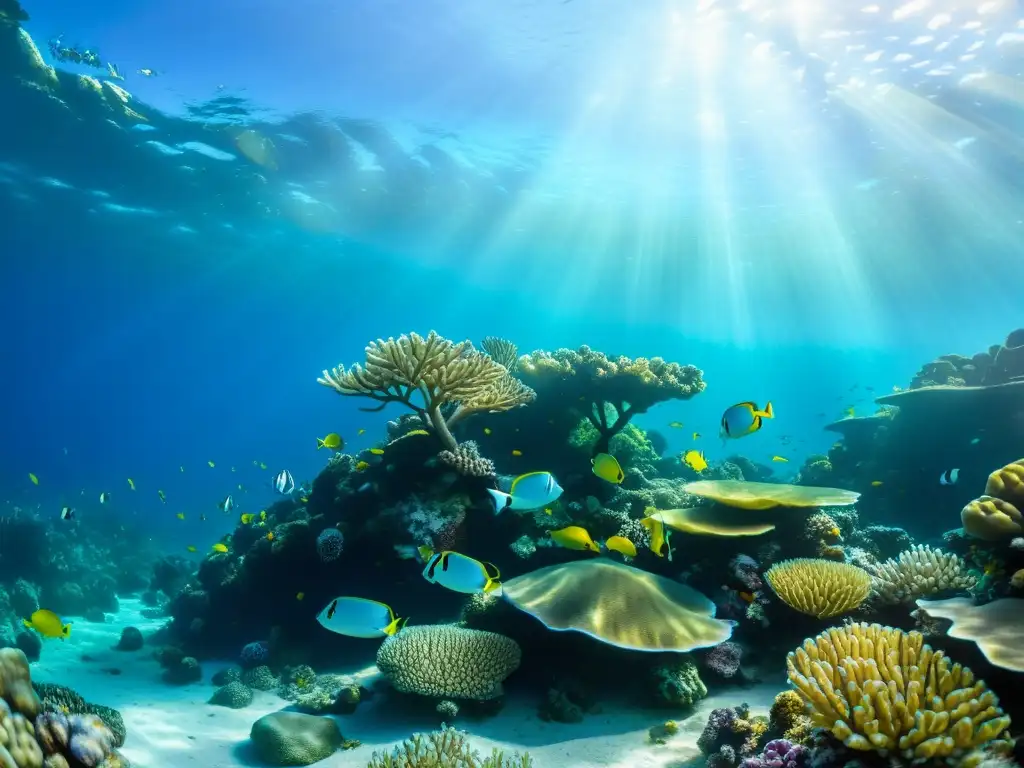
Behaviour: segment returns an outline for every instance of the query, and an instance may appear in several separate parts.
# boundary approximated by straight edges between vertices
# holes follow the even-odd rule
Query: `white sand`
[[[122,610],[113,623],[97,624],[78,619],[68,641],[46,640],[41,661],[32,665],[34,681],[67,684],[92,702],[116,708],[122,713],[129,733],[122,751],[137,768],[235,768],[259,764],[247,746],[250,726],[259,716],[287,707],[288,703],[271,693],[257,692],[251,706],[238,711],[206,704],[215,689],[208,680],[223,664],[203,663],[204,682],[174,687],[163,682],[150,645],[135,653],[112,651],[124,626],[135,625],[147,636],[165,621],[142,618],[139,601],[121,600]],[[576,724],[545,723],[536,716],[536,701],[510,700],[498,716],[483,721],[459,720],[453,724],[470,733],[473,747],[486,754],[495,746],[510,751],[529,751],[537,768],[582,768],[589,765],[610,768],[673,768],[700,756],[695,744],[711,709],[746,701],[756,714],[765,714],[782,682],[732,691],[707,699],[683,721],[680,732],[664,746],[649,745],[646,733],[651,726],[682,714],[669,710],[642,710],[608,707]],[[373,751],[391,747],[417,731],[431,731],[438,723],[425,719],[400,719],[386,711],[386,697],[379,696],[359,706],[355,714],[337,718],[344,736],[362,741],[360,748],[340,752],[316,765],[326,768],[365,768]],[[118,676],[103,670],[112,668],[122,670]],[[84,653],[93,659],[83,663]]]

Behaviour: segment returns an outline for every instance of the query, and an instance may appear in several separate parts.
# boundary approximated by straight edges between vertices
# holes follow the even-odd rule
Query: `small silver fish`
[[[959,468],[955,468],[943,472],[940,476],[939,481],[941,485],[953,485],[957,483],[959,475]]]
[[[219,508],[225,513],[229,513],[234,509],[235,505],[233,499],[233,498],[230,494],[219,504]]]
[[[274,481],[275,490],[279,493],[287,495],[292,493],[295,489],[295,482],[290,472],[286,468],[276,475]]]

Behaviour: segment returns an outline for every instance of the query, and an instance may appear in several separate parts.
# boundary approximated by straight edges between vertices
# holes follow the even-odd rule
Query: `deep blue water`
[[[0,221],[3,225],[2,336],[4,419],[0,501],[51,514],[70,502],[81,514],[124,514],[175,546],[207,546],[235,523],[215,511],[217,501],[233,492],[243,511],[256,511],[273,500],[269,475],[286,467],[299,479],[312,479],[326,459],[314,438],[337,430],[355,447],[371,445],[400,408],[369,415],[315,383],[322,368],[357,362],[370,339],[433,329],[453,339],[507,336],[526,351],[584,344],[615,354],[658,356],[703,368],[709,389],[690,403],[667,403],[636,421],[665,433],[680,450],[696,429],[711,461],[737,451],[762,462],[781,452],[792,461],[775,469],[784,478],[810,453],[825,451],[837,437],[820,429],[849,407],[871,412],[863,387],[886,393],[940,353],[981,351],[1024,323],[1020,161],[1021,104],[975,94],[975,108],[944,86],[905,86],[913,104],[886,103],[859,110],[834,98],[824,108],[813,85],[771,96],[733,89],[757,69],[737,59],[704,76],[684,63],[670,114],[649,83],[665,50],[644,41],[660,31],[658,10],[611,2],[527,3],[463,14],[456,2],[218,3],[189,2],[166,5],[29,3],[29,30],[39,44],[61,32],[117,61],[142,113],[187,116],[186,108],[230,92],[244,100],[262,131],[297,112],[369,122],[379,139],[363,142],[384,191],[373,205],[348,212],[360,190],[333,187],[354,167],[305,138],[301,148],[270,171],[237,155],[191,186],[153,172],[163,160],[142,142],[225,141],[198,118],[105,138],[95,124],[52,126],[45,114],[21,111],[0,149]],[[723,449],[716,439],[718,418],[728,404],[772,400],[778,418],[755,437]],[[285,207],[299,189],[331,208],[315,225]],[[722,111],[733,131],[707,139],[696,126],[709,103]],[[617,70],[618,100],[604,113],[586,95]],[[1016,64],[996,54],[985,63],[1013,75]],[[103,210],[104,198],[151,213]],[[263,194],[269,201],[265,218],[248,205]],[[155,79],[130,76],[140,66],[162,70]],[[115,493],[109,509],[98,507],[100,491]],[[728,39],[734,55],[743,39],[742,28]]]

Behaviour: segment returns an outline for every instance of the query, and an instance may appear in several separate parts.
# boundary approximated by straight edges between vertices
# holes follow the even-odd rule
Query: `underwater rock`
[[[39,661],[43,645],[40,636],[33,632],[19,631],[15,639],[15,647],[23,651],[30,662]]]
[[[277,687],[279,680],[266,665],[261,665],[242,672],[241,682],[254,689],[264,691],[270,691]]]
[[[27,657],[21,650],[14,648],[1,648],[0,653],[0,697],[8,702],[16,712],[21,714],[30,719],[34,719],[41,709],[41,702],[31,683],[29,664]]]
[[[163,673],[163,678],[165,682],[176,685],[183,685],[199,681],[202,677],[201,668],[198,661],[193,657],[186,656],[182,658],[175,664],[168,666]]]
[[[114,649],[119,651],[132,652],[142,649],[144,643],[144,639],[140,630],[133,626],[129,626],[122,629],[121,635],[117,644]]]
[[[260,666],[265,663],[269,655],[269,648],[266,642],[260,641],[254,641],[246,644],[242,649],[239,656],[239,661],[243,669],[249,669]]]
[[[14,587],[10,591],[10,599],[11,607],[18,616],[25,617],[30,616],[40,607],[39,602],[39,591],[37,587],[24,579],[19,578],[15,583]]]
[[[335,528],[327,528],[320,533],[317,538],[316,543],[317,553],[322,563],[329,563],[335,561],[341,556],[343,550],[344,538],[342,532]]]
[[[330,718],[292,712],[274,712],[258,719],[251,728],[250,738],[257,753],[263,761],[272,766],[306,766],[327,758],[343,746],[344,739],[336,722]]]
[[[564,690],[560,688],[550,688],[547,693],[544,701],[538,711],[538,717],[545,722],[552,721],[562,723],[577,723],[583,721],[584,713],[582,708],[573,702]]]
[[[241,670],[233,667],[229,667],[220,670],[213,675],[211,679],[212,684],[218,686],[224,686],[230,683],[239,681],[241,677]]]
[[[253,702],[254,695],[252,689],[236,681],[227,684],[216,690],[209,700],[209,704],[217,706],[221,706],[233,709],[241,709],[246,707]]]

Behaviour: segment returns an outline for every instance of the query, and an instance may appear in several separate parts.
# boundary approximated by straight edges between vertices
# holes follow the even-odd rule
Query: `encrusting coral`
[[[426,338],[415,333],[371,342],[366,348],[365,365],[356,364],[346,370],[342,365],[322,372],[318,382],[342,395],[367,397],[382,402],[379,407],[363,410],[378,411],[391,402],[402,403],[420,415],[426,426],[431,426],[447,450],[454,452],[458,446],[450,428],[472,413],[503,411],[532,402],[536,396],[534,391],[509,374],[508,370],[488,355],[474,349],[470,342],[452,342],[431,331]],[[442,406],[455,406],[454,412],[446,418],[442,413]],[[417,394],[422,402],[413,400]]]
[[[797,558],[776,563],[764,575],[765,579],[779,598],[789,606],[803,613],[820,618],[827,618],[850,612],[860,606],[869,595],[871,588],[871,576],[867,571],[854,565],[827,560],[808,558]]]
[[[884,604],[902,604],[945,591],[971,589],[977,580],[967,572],[965,562],[957,555],[924,545],[916,545],[901,553],[898,558],[888,560],[869,569],[873,579],[873,598]]]
[[[644,413],[657,403],[675,399],[688,400],[705,389],[702,372],[694,366],[667,362],[660,357],[648,358],[609,357],[585,345],[576,350],[559,349],[554,352],[537,351],[519,358],[519,375],[536,390],[542,393],[549,406],[557,403],[585,416],[601,434],[593,449],[594,453],[606,452],[611,438],[623,429],[634,415]]]
[[[998,706],[997,696],[967,668],[950,662],[942,651],[932,651],[917,631],[907,632],[874,624],[854,623],[823,632],[787,655],[788,678],[809,704],[813,725],[827,729],[850,749],[887,754],[898,749],[907,759],[927,759],[954,755],[997,739],[1009,726],[1010,720]]]
[[[377,652],[376,665],[396,690],[441,699],[489,700],[503,695],[501,683],[520,665],[521,650],[516,642],[500,634],[464,628],[453,625],[426,625],[406,628],[401,632],[386,639]]]

